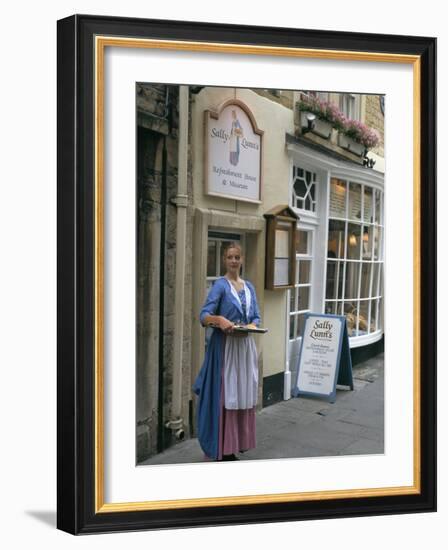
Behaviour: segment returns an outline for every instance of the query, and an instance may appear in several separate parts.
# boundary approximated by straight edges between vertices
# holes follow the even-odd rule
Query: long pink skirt
[[[222,460],[223,455],[229,455],[248,450],[256,447],[256,407],[249,409],[226,409],[224,406],[224,377],[222,371],[221,378],[220,407],[218,440],[218,460]],[[204,459],[207,461],[214,460],[204,454]],[[223,345],[222,361],[224,356],[225,345]]]
[[[256,445],[256,408],[232,410],[224,408],[224,384],[222,379],[221,385],[220,408],[219,431],[219,436],[218,459],[222,459],[223,455],[235,454],[239,452],[254,448]]]

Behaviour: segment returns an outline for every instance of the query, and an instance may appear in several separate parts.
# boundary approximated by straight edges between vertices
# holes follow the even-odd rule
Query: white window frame
[[[314,261],[315,233],[316,235],[315,227],[305,224],[299,222],[297,225],[297,230],[309,232],[308,249],[306,254],[302,253],[296,254],[295,261],[305,260],[310,262],[309,282],[305,283],[295,282],[294,289],[288,290],[288,318],[289,320],[287,333],[289,345],[294,342],[300,340],[301,336],[290,338],[290,324],[292,316],[296,317],[300,314],[312,311],[313,307],[313,297],[312,293],[313,287]],[[291,292],[297,293],[298,289],[305,287],[309,288],[309,293],[308,308],[301,310],[297,309],[292,312],[290,308],[291,302]]]
[[[319,172],[303,166],[300,166],[296,163],[292,163],[292,170],[290,190],[290,204],[294,209],[294,210],[303,215],[304,214],[313,216],[317,218],[317,214],[319,207],[319,203],[318,190],[320,178],[319,177]],[[314,208],[313,210],[302,208],[296,207],[296,193],[294,187],[295,182],[294,173],[294,169],[302,169],[305,173],[309,172],[315,176],[315,177],[311,183],[314,187]],[[306,180],[305,176],[305,185],[307,185]],[[304,200],[303,198],[298,200]],[[308,194],[307,190],[306,197]]]
[[[345,218],[330,216],[329,207],[330,185],[331,178],[329,178],[328,187],[328,194],[327,223],[329,227],[330,219],[345,222],[344,258],[339,259],[343,264],[342,286],[341,295],[343,297],[336,300],[326,300],[326,287],[324,290],[324,302],[323,311],[325,311],[327,302],[335,302],[339,305],[348,302],[356,303],[358,312],[359,313],[361,302],[369,302],[375,305],[376,309],[376,314],[375,318],[376,326],[376,330],[367,334],[351,336],[349,340],[351,348],[364,346],[377,341],[381,338],[384,332],[384,327],[379,325],[379,320],[383,318],[380,309],[381,299],[384,307],[384,188],[371,183],[361,182],[354,178],[347,178],[340,174],[331,173],[331,176],[345,181],[348,190],[350,183],[361,184],[361,216],[359,222],[361,229],[366,223],[364,220],[364,191],[365,187],[377,190],[381,192],[381,203],[380,207],[382,211],[381,224],[370,223],[366,224],[374,229],[377,227],[381,228],[381,235],[378,252],[378,259],[374,260],[372,255],[369,261],[363,258],[347,260],[348,223],[355,221],[348,218],[349,197],[349,192],[346,192],[345,203]],[[362,279],[362,263],[378,264],[380,268],[375,296],[372,295],[372,284],[373,276],[370,274],[369,287],[369,296],[361,299],[360,294]],[[353,299],[345,299],[345,283],[347,262],[356,263],[360,264],[360,275],[358,279],[358,288],[357,297]],[[376,200],[372,200],[372,207],[373,219],[376,220]],[[371,317],[371,307],[369,307],[367,326],[370,327]],[[357,317],[355,331],[358,332],[359,328],[359,314]],[[379,285],[382,278],[383,284],[382,294],[379,293]],[[327,280],[327,269],[325,269],[325,284]],[[326,256],[326,265],[328,265],[328,250]],[[372,243],[372,252],[374,245],[374,240]]]

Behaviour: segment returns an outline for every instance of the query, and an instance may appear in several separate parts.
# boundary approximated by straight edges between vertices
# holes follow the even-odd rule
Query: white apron
[[[223,371],[224,395],[224,407],[227,409],[249,409],[254,407],[257,402],[258,388],[258,362],[256,345],[253,338],[250,334],[246,337],[239,337],[230,335],[226,336]]]
[[[223,372],[224,394],[224,407],[227,409],[249,409],[254,407],[257,402],[258,390],[258,357],[255,342],[251,334],[249,334],[245,337],[227,335],[225,345]],[[251,297],[249,288],[244,284],[247,311],[250,311]],[[231,283],[228,281],[232,293],[241,304],[238,294]]]

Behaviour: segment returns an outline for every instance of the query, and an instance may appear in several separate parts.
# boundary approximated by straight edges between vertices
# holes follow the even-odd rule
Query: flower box
[[[362,144],[353,140],[353,139],[339,132],[338,137],[338,142],[339,146],[359,156],[363,156],[366,147]]]
[[[318,135],[323,138],[328,139],[331,135],[333,126],[330,122],[320,119],[316,118],[314,122],[314,127],[311,132]],[[307,116],[313,113],[306,111],[301,111],[300,116],[301,129],[308,127],[308,123]]]

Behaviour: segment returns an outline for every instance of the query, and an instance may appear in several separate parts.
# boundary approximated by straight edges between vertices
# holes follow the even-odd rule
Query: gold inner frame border
[[[111,36],[96,36],[94,43],[95,75],[95,236],[95,392],[95,504],[95,513],[104,513],[187,508],[266,503],[295,502],[352,498],[395,496],[420,494],[421,490],[421,410],[420,315],[421,225],[420,204],[421,142],[420,138],[421,122],[421,56],[355,51],[308,49],[285,47],[259,46],[247,44],[233,44],[130,38]],[[114,503],[105,503],[104,498],[104,284],[104,57],[106,47],[159,49],[214,53],[228,53],[271,56],[409,64],[413,66],[413,215],[414,222],[413,245],[414,258],[413,271],[414,322],[413,327],[413,379],[414,383],[413,400],[413,438],[414,478],[412,486],[291,493],[284,493],[220,497]]]

